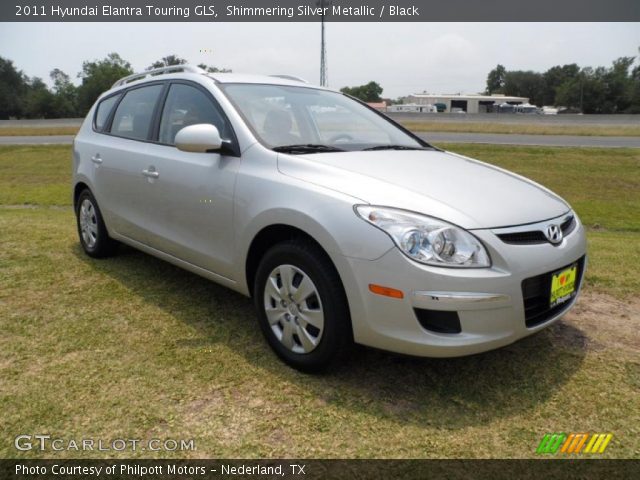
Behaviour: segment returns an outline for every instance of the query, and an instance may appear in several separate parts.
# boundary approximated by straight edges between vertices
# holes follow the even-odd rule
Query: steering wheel
[[[344,133],[340,133],[329,138],[329,142],[332,143],[336,143],[340,141],[353,141],[354,137],[348,134]]]

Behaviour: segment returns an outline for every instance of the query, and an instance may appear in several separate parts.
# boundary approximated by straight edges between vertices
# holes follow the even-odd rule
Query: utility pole
[[[328,86],[328,71],[327,58],[325,36],[324,8],[330,6],[332,0],[318,0],[315,4],[321,8],[321,43],[320,66],[320,86]]]

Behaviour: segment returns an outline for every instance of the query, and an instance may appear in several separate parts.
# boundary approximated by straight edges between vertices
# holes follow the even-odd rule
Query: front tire
[[[268,343],[278,356],[292,367],[305,372],[319,372],[335,365],[347,354],[352,343],[352,336],[348,305],[340,279],[331,261],[321,249],[310,242],[292,240],[275,245],[264,255],[257,269],[254,287],[254,301],[261,329]]]
[[[81,245],[86,254],[94,258],[102,258],[110,256],[114,254],[117,248],[117,242],[110,238],[97,203],[90,190],[84,189],[80,194],[76,203],[76,216],[78,233]]]

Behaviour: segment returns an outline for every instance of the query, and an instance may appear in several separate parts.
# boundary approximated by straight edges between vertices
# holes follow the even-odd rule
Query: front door
[[[233,214],[234,189],[236,176],[240,163],[239,157],[217,153],[197,153],[180,151],[174,145],[177,132],[186,126],[197,124],[213,124],[218,128],[223,139],[233,138],[231,127],[217,103],[204,89],[194,85],[176,82],[171,84],[165,101],[158,128],[158,143],[148,144],[146,169],[149,174],[144,196],[148,210],[152,211],[148,243],[152,247],[222,276],[231,277],[234,247]]]

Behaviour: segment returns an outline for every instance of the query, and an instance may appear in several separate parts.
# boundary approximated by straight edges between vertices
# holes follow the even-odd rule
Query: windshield
[[[393,148],[421,149],[426,146],[367,107],[340,93],[306,87],[259,84],[223,84],[219,85],[239,111],[254,133],[263,144],[278,151],[287,151],[291,153],[308,153],[315,150],[325,152],[336,151]]]

